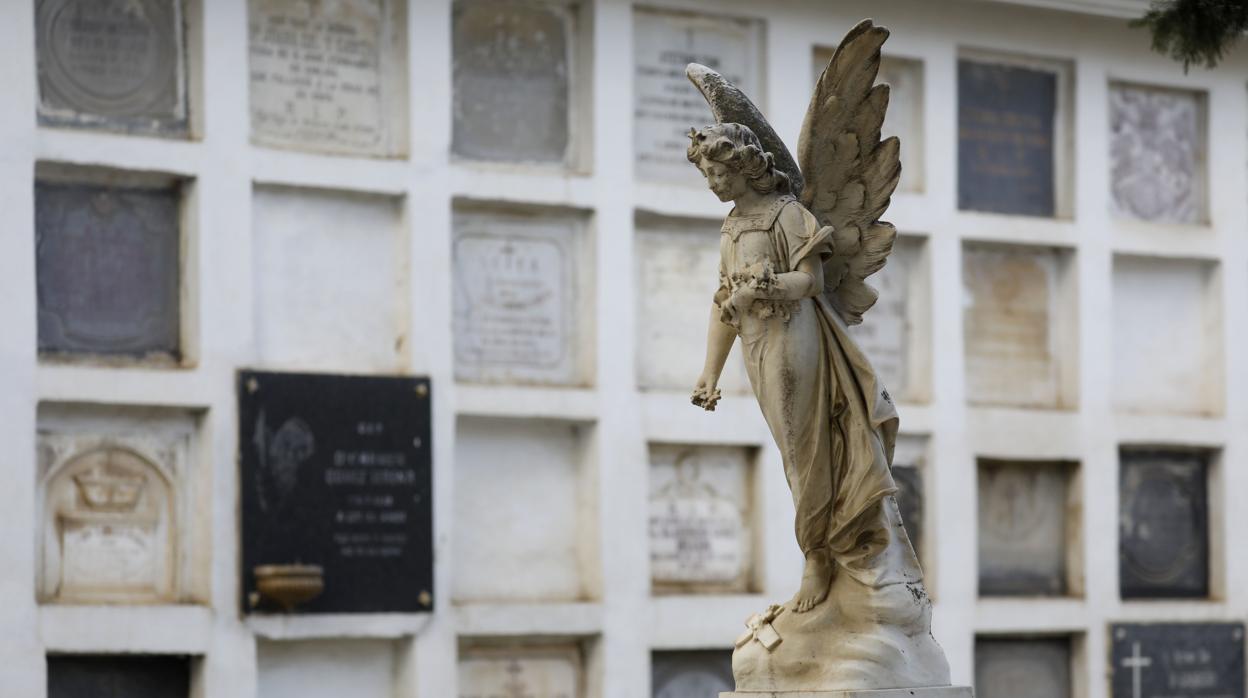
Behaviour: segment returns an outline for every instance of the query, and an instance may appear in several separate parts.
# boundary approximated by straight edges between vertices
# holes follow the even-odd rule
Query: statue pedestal
[[[966,686],[945,686],[943,687],[927,687],[879,690],[810,691],[780,692],[725,692],[719,694],[719,698],[974,698],[973,688]]]

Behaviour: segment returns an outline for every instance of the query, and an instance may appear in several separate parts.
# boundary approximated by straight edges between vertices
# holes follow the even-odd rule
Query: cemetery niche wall
[[[287,575],[299,586],[318,568],[323,590],[296,608],[302,613],[422,612],[433,608],[430,388],[428,379],[239,371],[238,377],[243,609],[246,613],[272,611],[281,599],[265,590],[270,585],[280,591]]]

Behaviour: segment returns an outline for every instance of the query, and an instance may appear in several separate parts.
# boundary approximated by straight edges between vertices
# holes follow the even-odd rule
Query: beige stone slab
[[[817,691],[783,692],[725,692],[719,694],[719,698],[912,698],[974,698],[973,688],[966,686],[946,686],[944,687],[932,687],[901,689],[872,690]]]

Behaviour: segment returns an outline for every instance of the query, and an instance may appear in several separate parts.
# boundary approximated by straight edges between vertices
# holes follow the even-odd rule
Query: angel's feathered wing
[[[776,158],[776,167],[790,176],[793,192],[822,224],[834,228],[835,256],[825,262],[825,294],[847,324],[857,324],[878,298],[876,292],[864,280],[883,267],[897,234],[893,226],[880,220],[900,177],[899,140],[895,137],[880,141],[880,132],[889,97],[888,85],[874,85],[880,62],[880,48],[888,36],[888,30],[864,19],[845,36],[817,84],[800,134],[797,163],[758,109],[740,90],[709,68],[692,63],[685,72],[711,106],[718,123],[733,122],[748,126],[759,138],[764,148]]]

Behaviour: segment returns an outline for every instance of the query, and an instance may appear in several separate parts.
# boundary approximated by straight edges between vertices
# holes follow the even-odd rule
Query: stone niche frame
[[[38,561],[36,586],[39,603],[72,604],[204,604],[209,603],[211,551],[211,510],[209,503],[212,474],[210,454],[203,432],[204,411],[191,408],[111,406],[43,402],[38,409],[38,435],[36,527]],[[65,532],[71,527],[84,531],[75,545],[100,544],[94,559],[79,555],[78,574],[87,574],[103,560],[125,562],[127,549],[119,546],[129,544],[130,568],[110,571],[122,577],[134,573],[136,531],[145,531],[160,547],[150,550],[152,560],[140,581],[103,580],[93,589],[88,578],[70,581],[65,575],[70,567]],[[115,530],[129,530],[129,540],[121,540]]]
[[[527,0],[525,4],[553,8],[563,15],[568,43],[566,60],[569,68],[567,78],[567,147],[561,161],[535,161],[531,162],[492,160],[473,157],[457,153],[453,142],[450,148],[451,163],[492,170],[536,172],[550,171],[581,175],[592,174],[594,163],[593,75],[594,61],[593,39],[595,16],[594,3],[583,0]],[[510,3],[512,0],[453,0],[453,12],[466,5]],[[455,114],[452,110],[452,131],[454,127]],[[451,107],[454,111],[454,94]],[[454,58],[452,49],[452,72]]]
[[[179,211],[177,216],[179,257],[177,302],[179,322],[178,352],[174,353],[150,352],[143,354],[56,351],[39,353],[39,362],[51,364],[89,364],[93,365],[191,369],[198,365],[200,330],[199,303],[199,199],[196,179],[187,176],[163,172],[128,170],[97,166],[87,166],[54,161],[38,161],[35,168],[35,184],[96,186],[124,189],[173,189],[179,200]]]
[[[501,669],[507,678],[499,677],[520,687],[517,694],[532,695],[523,683],[523,667],[518,663],[527,659],[571,663],[573,670],[572,683],[576,686],[568,698],[581,698],[602,695],[603,669],[602,642],[598,636],[556,635],[542,635],[521,637],[512,635],[476,635],[459,637],[457,652],[458,695],[466,695],[466,673],[471,670],[468,664],[477,662],[497,665],[507,663]],[[547,694],[537,694],[544,698]]]
[[[979,688],[981,652],[985,645],[999,647],[1013,643],[1024,649],[1031,643],[1040,643],[1053,646],[1054,650],[1058,644],[1064,644],[1069,663],[1069,686],[1065,698],[1087,698],[1090,694],[1090,688],[1087,681],[1089,656],[1088,636],[1081,632],[1074,633],[1033,633],[1017,634],[977,633],[974,638],[973,653],[975,664],[974,673],[977,693]],[[1049,693],[1024,693],[1020,692],[1016,695],[1032,698],[1063,698]],[[1027,652],[1022,652],[1023,657],[1027,657]]]
[[[453,354],[455,381],[463,384],[586,388],[593,386],[595,379],[597,326],[596,301],[596,232],[591,211],[558,206],[512,204],[455,198],[452,212],[452,295]],[[473,359],[470,333],[478,320],[473,319],[469,288],[463,285],[470,276],[459,271],[481,274],[467,257],[461,256],[461,247],[466,239],[525,241],[535,250],[540,247],[557,249],[561,273],[567,273],[568,297],[560,310],[563,322],[556,331],[564,337],[565,345],[558,350],[559,357],[539,356],[549,347],[529,346],[539,357],[527,366],[524,360]],[[498,332],[512,319],[504,316],[491,321]],[[512,292],[532,292],[517,284]],[[484,346],[489,336],[477,340]],[[495,298],[496,305],[507,299]]]
[[[1054,129],[1053,138],[1053,176],[1054,212],[1051,217],[1014,213],[993,212],[961,207],[955,198],[955,208],[959,214],[1036,217],[1042,220],[1071,220],[1074,216],[1074,193],[1076,189],[1075,152],[1076,137],[1075,118],[1075,64],[1073,60],[1016,53],[1003,49],[964,47],[957,49],[955,65],[955,84],[957,64],[962,61],[1048,72],[1056,76]],[[960,158],[960,140],[955,129],[954,139],[955,159]],[[960,178],[955,178],[954,195],[958,198]],[[960,97],[955,91],[955,111],[961,106]],[[954,129],[960,128],[959,120],[955,114]]]
[[[963,304],[963,355],[967,403],[973,407],[996,408],[1022,407],[1068,411],[1078,409],[1080,374],[1078,280],[1075,250],[1067,247],[1009,243],[989,240],[965,240],[961,250],[961,282],[964,298],[970,297],[967,292],[968,254],[1052,256],[1052,268],[1043,270],[1048,284],[1048,347],[1053,395],[1030,395],[1012,402],[1010,397],[1019,394],[1016,382],[1012,388],[1009,382],[1018,378],[999,357],[973,355],[970,350],[978,344],[969,336],[972,330],[967,320],[971,306]],[[995,366],[1007,368],[995,390],[991,381],[976,389],[973,364],[986,364],[980,371]],[[999,329],[999,323],[991,322],[987,327]],[[996,271],[993,264],[988,270]]]
[[[402,677],[413,672],[412,646],[415,642],[415,636],[384,637],[344,636],[285,639],[257,638],[255,644],[257,696],[302,696],[306,698],[324,698],[348,695],[369,696],[408,696],[401,688]]]

